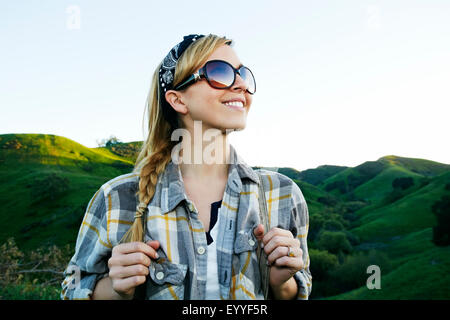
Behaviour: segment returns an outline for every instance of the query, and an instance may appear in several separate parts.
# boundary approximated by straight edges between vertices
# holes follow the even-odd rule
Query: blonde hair
[[[139,173],[139,187],[137,192],[139,203],[137,207],[133,224],[123,237],[120,242],[144,241],[144,230],[143,225],[146,221],[146,215],[147,207],[154,195],[159,175],[163,172],[170,161],[172,149],[179,141],[171,141],[172,128],[168,121],[164,118],[160,108],[162,102],[165,97],[160,95],[158,76],[162,61],[154,71],[150,89],[147,99],[146,106],[149,115],[148,126],[148,135],[141,149],[132,172]],[[189,46],[180,57],[177,63],[173,83],[174,87],[180,83],[202,66],[216,49],[223,45],[233,45],[233,40],[211,34],[200,38]],[[178,118],[179,129],[182,127],[179,116]]]

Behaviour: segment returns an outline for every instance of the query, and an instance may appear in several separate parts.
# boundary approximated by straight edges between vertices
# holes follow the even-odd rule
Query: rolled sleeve
[[[312,288],[312,276],[310,270],[310,262],[308,250],[307,239],[309,224],[309,215],[306,201],[299,187],[296,183],[293,183],[292,196],[293,205],[291,215],[291,230],[300,242],[300,246],[303,256],[302,256],[304,267],[295,274],[294,278],[298,286],[297,299],[302,300],[307,300],[311,294]]]
[[[103,187],[101,187],[94,195],[89,202],[77,238],[75,252],[64,272],[65,277],[62,283],[61,299],[65,300],[72,299],[90,299],[98,281],[108,275],[109,271],[107,261],[111,253],[112,247],[107,236],[107,221],[105,196]]]

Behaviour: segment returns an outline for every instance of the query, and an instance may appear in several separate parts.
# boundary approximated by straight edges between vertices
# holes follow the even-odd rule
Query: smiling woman
[[[154,72],[148,99],[149,133],[136,162],[133,172],[119,176],[105,183],[93,196],[88,205],[77,240],[76,251],[66,271],[61,297],[65,299],[249,299],[307,299],[311,292],[312,277],[309,268],[307,236],[309,222],[308,209],[301,190],[290,178],[279,173],[265,170],[254,170],[242,160],[227,139],[230,132],[244,129],[252,102],[252,96],[256,91],[256,81],[250,69],[242,64],[232,46],[232,40],[211,34],[185,36],[182,42],[173,47]],[[260,247],[270,266],[267,273],[260,273]],[[183,132],[180,145],[173,138],[177,129]],[[215,147],[212,153],[208,141],[203,138],[210,134]],[[263,217],[267,217],[267,229],[263,223]]]

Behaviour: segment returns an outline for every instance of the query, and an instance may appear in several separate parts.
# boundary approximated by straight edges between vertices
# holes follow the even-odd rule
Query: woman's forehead
[[[228,45],[223,45],[215,50],[209,57],[207,61],[214,60],[223,60],[228,62],[234,67],[238,69],[238,68],[242,66],[242,64],[233,48],[232,48]]]

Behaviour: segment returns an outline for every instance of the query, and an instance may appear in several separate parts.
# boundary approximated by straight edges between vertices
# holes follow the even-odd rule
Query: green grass
[[[347,300],[356,299],[360,300],[373,299],[450,299],[450,276],[448,272],[450,269],[450,247],[437,247],[430,240],[432,236],[432,232],[431,227],[420,231],[411,233],[397,240],[390,242],[388,246],[380,250],[388,254],[394,267],[392,271],[385,275],[381,269],[381,289],[375,289],[369,290],[364,283],[360,288],[328,298],[326,299],[335,300]]]
[[[357,198],[371,201],[372,203],[376,205],[386,197],[386,195],[393,191],[392,183],[396,178],[405,177],[412,177],[416,186],[419,185],[419,181],[423,176],[409,171],[404,168],[397,166],[389,166],[384,170],[373,178],[357,187],[353,192]]]
[[[30,282],[26,284],[12,285],[0,288],[0,300],[60,300],[60,295],[61,289],[60,285],[57,285],[45,287],[36,286]]]
[[[44,244],[54,244],[61,245],[74,242],[88,202],[101,185],[112,178],[132,170],[132,163],[104,150],[90,149],[63,137],[36,134],[22,135],[0,135],[0,180],[8,182],[0,184],[0,200],[2,204],[0,211],[0,223],[3,227],[0,231],[0,243],[13,236],[22,248],[29,249],[38,247]],[[36,181],[54,173],[62,178],[67,178],[68,184],[63,193],[59,194],[52,199],[37,199],[33,197],[33,186]]]
[[[432,205],[442,197],[445,193],[445,185],[450,182],[450,171],[433,179],[429,184],[391,204],[366,213],[360,217],[360,221],[361,225],[351,230],[354,233],[359,236],[362,241],[368,241],[376,239],[387,239],[391,237],[402,235],[412,232],[421,230],[435,225],[435,218],[431,210]]]

